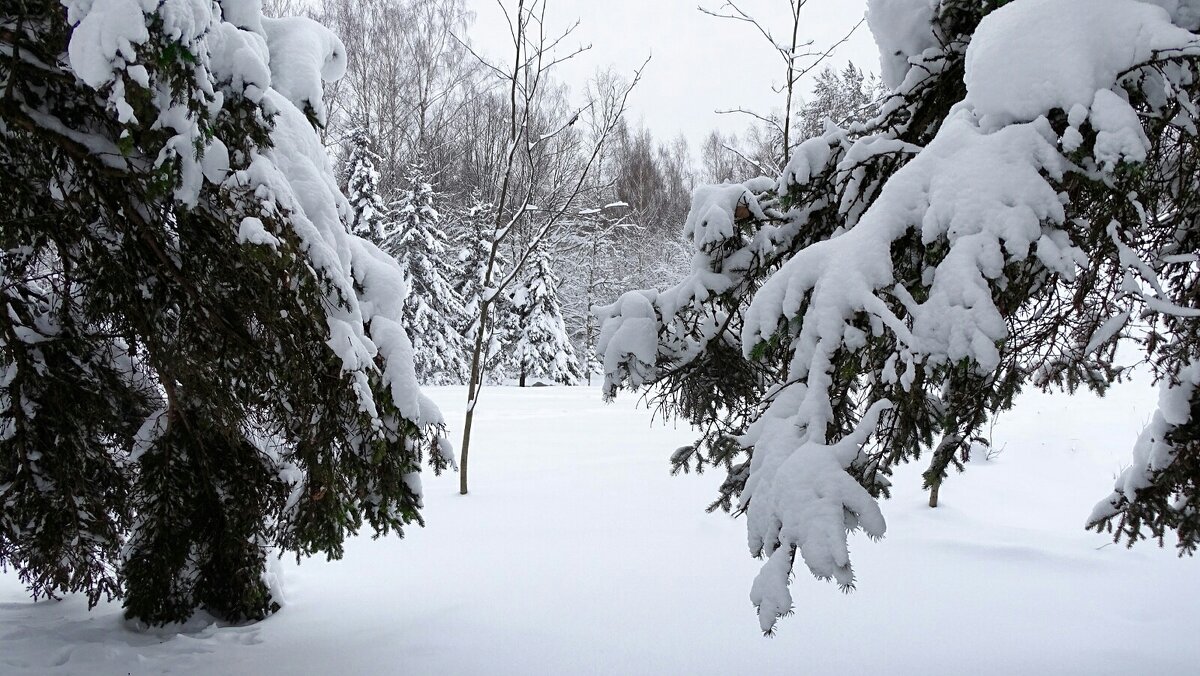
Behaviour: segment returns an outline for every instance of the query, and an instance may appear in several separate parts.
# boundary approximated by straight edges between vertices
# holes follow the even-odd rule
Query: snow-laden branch
[[[1007,344],[1018,309],[998,302],[1009,286],[1040,279],[1070,285],[1091,263],[1074,236],[1108,224],[1087,224],[1087,212],[1076,213],[1066,190],[1084,180],[1111,184],[1127,168],[1146,162],[1151,145],[1132,99],[1182,90],[1190,80],[1189,62],[1200,57],[1200,41],[1160,8],[1132,0],[1016,0],[983,17],[965,50],[965,99],[952,107],[923,148],[883,129],[852,142],[836,128],[797,147],[778,182],[698,188],[686,228],[694,243],[693,273],[682,283],[662,292],[631,292],[597,312],[604,321],[599,347],[605,358],[606,393],[659,381],[723,342],[738,299],[753,295],[740,327],[740,347],[747,364],[758,364],[765,354],[786,354],[786,371],[770,388],[737,443],[752,453],[737,506],[746,514],[751,554],[767,558],[752,592],[765,632],[792,609],[789,581],[796,552],[814,576],[853,585],[847,535],[861,527],[874,539],[884,534],[884,523],[872,493],[879,486],[881,457],[868,454],[867,442],[893,424],[888,397],[923,398],[922,388],[946,388],[941,396],[970,399],[974,388],[1002,377],[1020,377]],[[902,54],[919,54],[888,75],[897,94],[883,105],[882,120],[928,91],[958,47],[947,45],[942,52],[899,42]],[[937,401],[932,413],[948,420],[941,432],[951,451],[982,418],[982,401],[968,410]],[[1123,252],[1120,262],[1156,291],[1142,301],[1152,310],[1190,317],[1189,309],[1169,305],[1152,269]],[[846,225],[793,252],[812,216],[833,209]],[[1094,351],[1116,338],[1124,322],[1098,322],[1084,351]],[[876,0],[871,7],[872,22],[911,6],[912,2]],[[769,212],[783,193],[809,197],[777,218]],[[889,157],[899,168],[875,184]],[[1157,67],[1166,53],[1176,60],[1174,69]],[[1154,67],[1159,80],[1133,78]],[[932,467],[926,478],[935,488],[940,475]],[[752,285],[759,274],[767,279],[756,291]],[[912,45],[922,41],[920,20]],[[830,182],[841,192],[821,189]]]

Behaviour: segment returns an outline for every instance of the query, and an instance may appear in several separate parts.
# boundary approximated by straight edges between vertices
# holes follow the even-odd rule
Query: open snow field
[[[884,503],[889,536],[878,544],[858,535],[851,540],[859,585],[851,595],[804,575],[793,585],[797,614],[782,621],[776,638],[762,638],[747,594],[758,564],[746,554],[744,526],[724,514],[705,514],[719,475],[669,477],[667,454],[692,439],[688,429],[658,424],[628,396],[608,406],[592,388],[489,388],[482,397],[471,461],[472,495],[457,495],[457,475],[426,476],[426,529],[412,528],[403,540],[360,538],[348,543],[344,561],[283,562],[286,608],[274,618],[250,627],[197,626],[188,633],[138,634],[124,628],[118,605],[103,605],[88,614],[84,599],[31,603],[12,572],[0,574],[0,674],[861,674],[1200,674],[1196,608],[1200,607],[1200,562],[1145,543],[1131,551],[1081,527],[1094,503],[1107,495],[1139,429],[1153,410],[1154,395],[1144,384],[1121,387],[1105,398],[1026,395],[995,429],[993,441],[1004,453],[946,482],[938,510],[928,509],[916,466],[901,471],[893,499]],[[457,428],[465,396],[463,388],[427,388]]]

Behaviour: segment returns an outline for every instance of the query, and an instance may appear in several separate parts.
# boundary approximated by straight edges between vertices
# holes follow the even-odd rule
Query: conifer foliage
[[[402,272],[381,250],[345,231],[353,210],[339,192],[314,126],[324,122],[320,80],[336,78],[345,63],[340,41],[308,18],[265,19],[254,1],[166,3],[108,0],[101,2],[7,2],[0,14],[0,170],[6,207],[0,243],[0,566],[13,566],[36,598],[84,591],[92,602],[123,595],[127,616],[152,625],[186,620],[198,607],[231,621],[259,619],[278,607],[262,577],[271,549],[339,557],[344,537],[366,524],[379,534],[419,521],[421,455],[444,467],[448,447],[436,434],[442,419],[405,368],[411,348],[399,315],[405,288]]]
[[[551,269],[549,259],[544,255],[537,255],[524,282],[510,293],[510,298],[518,317],[518,329],[515,342],[512,346],[512,360],[519,379],[519,385],[525,387],[529,379],[543,378],[563,384],[574,384],[582,378],[582,370],[563,321],[557,290],[558,282]]]
[[[410,167],[401,199],[394,206],[385,247],[400,263],[407,273],[410,287],[409,294],[404,303],[404,321],[412,335],[415,366],[419,382],[433,384],[462,383],[467,371],[464,340],[460,332],[464,316],[462,299],[454,289],[448,238],[441,224],[441,215],[434,206],[435,193],[421,165],[417,164]]]
[[[853,122],[875,118],[882,93],[880,80],[875,76],[866,74],[852,63],[848,63],[840,72],[828,66],[818,74],[814,81],[812,99],[803,106],[800,115],[799,137],[801,141],[821,135],[828,121],[842,128],[850,127]]]
[[[464,340],[464,346],[473,344],[480,320],[480,306],[485,294],[492,294],[483,286],[492,247],[492,226],[495,216],[494,205],[475,198],[463,215],[457,229],[458,265],[453,278],[453,289],[463,301],[464,312],[463,325],[460,331]],[[505,348],[515,340],[518,317],[505,293],[492,298],[493,310],[486,317],[482,362],[484,382],[502,382],[508,375],[512,355]],[[496,277],[502,277],[508,273],[510,262],[502,251],[497,251],[494,267]]]
[[[855,584],[847,535],[860,529],[875,540],[887,531],[878,499],[887,496],[894,466],[928,455],[925,483],[935,498],[951,467],[961,470],[971,439],[1025,387],[1104,390],[1124,372],[1115,359],[1119,339],[1135,340],[1164,388],[1159,410],[1134,448],[1134,462],[1092,514],[1090,526],[1129,540],[1177,532],[1181,554],[1200,545],[1200,313],[1198,129],[1200,22],[1189,4],[1164,8],[1132,0],[941,0],[871,0],[868,18],[880,46],[884,80],[891,91],[872,121],[847,128],[831,127],[796,147],[780,178],[698,188],[684,229],[695,250],[692,274],[674,288],[629,292],[601,312],[606,394],[654,383],[661,408],[701,425],[705,436],[673,457],[678,468],[718,463],[728,472],[714,506],[746,514],[751,553],[765,560],[750,592],[765,632],[794,609],[790,587],[794,564],[849,589]]]
[[[386,203],[380,192],[380,176],[378,171],[379,157],[371,148],[371,139],[366,129],[360,127],[354,130],[350,142],[350,152],[346,162],[346,196],[352,209],[350,228],[351,233],[378,244],[383,240],[388,214]]]

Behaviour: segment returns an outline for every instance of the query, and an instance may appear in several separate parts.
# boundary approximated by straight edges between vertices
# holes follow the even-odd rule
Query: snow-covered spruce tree
[[[7,208],[0,234],[0,456],[0,566],[12,566],[36,598],[83,591],[91,602],[123,595],[127,616],[152,625],[185,620],[199,607],[231,621],[260,619],[278,607],[262,577],[270,549],[341,556],[343,538],[367,523],[378,534],[420,521],[419,461],[432,443],[431,460],[443,465],[450,449],[435,433],[441,417],[412,377],[409,341],[399,321],[403,273],[385,253],[345,231],[351,209],[339,192],[314,126],[322,122],[321,81],[337,77],[344,64],[338,38],[308,19],[265,19],[254,0],[149,4],[129,0],[6,3],[0,15],[0,169]]]
[[[382,243],[388,211],[384,200],[380,193],[380,177],[377,168],[379,157],[371,148],[371,139],[366,129],[359,126],[351,135],[349,156],[346,162],[346,196],[352,210],[349,227],[351,233],[377,244]]]
[[[464,339],[464,361],[470,357],[465,352],[473,342],[480,322],[480,307],[485,293],[484,280],[492,247],[491,228],[495,218],[494,205],[475,197],[464,215],[458,219],[457,230],[458,265],[452,280],[454,291],[463,302],[464,311],[463,324],[460,331]],[[492,309],[487,318],[482,360],[483,378],[485,382],[503,382],[511,369],[511,350],[505,349],[516,339],[518,315],[505,294],[499,294],[492,298]],[[494,274],[502,278],[508,273],[509,262],[502,250],[498,250],[494,266]]]
[[[410,167],[403,195],[393,208],[384,248],[398,260],[408,275],[410,287],[409,294],[404,303],[403,320],[412,337],[415,365],[418,381],[429,384],[450,384],[463,382],[467,371],[465,342],[460,332],[464,317],[462,300],[452,287],[453,272],[450,265],[453,258],[441,222],[441,216],[433,205],[435,194],[422,167],[416,163]]]
[[[661,408],[703,426],[701,441],[675,454],[676,467],[717,462],[728,471],[715,506],[746,514],[751,553],[766,559],[751,591],[764,632],[794,608],[788,584],[797,555],[814,575],[853,587],[847,535],[861,528],[872,538],[882,537],[886,526],[876,498],[887,495],[892,468],[929,452],[926,485],[935,492],[988,418],[1009,407],[1021,387],[1104,390],[1123,370],[1112,361],[1119,338],[1137,340],[1164,387],[1160,409],[1135,448],[1135,462],[1088,522],[1130,540],[1176,531],[1181,552],[1193,552],[1200,538],[1200,307],[1200,218],[1197,116],[1200,11],[1193,3],[1171,3],[1171,11],[1135,0],[941,0],[871,0],[868,18],[882,53],[883,77],[891,92],[873,121],[846,129],[831,128],[798,146],[780,178],[698,189],[684,230],[695,244],[692,275],[665,291],[632,291],[601,311],[607,392],[655,383]]]
[[[483,293],[483,276],[491,243],[488,228],[494,216],[492,211],[494,207],[475,194],[468,199],[469,206],[453,216],[448,230],[452,233],[453,246],[457,251],[457,265],[452,271],[452,287],[463,303],[465,318],[460,332],[467,333],[473,325]]]
[[[516,339],[511,347],[514,365],[519,379],[519,386],[525,387],[528,380],[542,378],[569,385],[577,383],[582,377],[582,370],[563,321],[557,290],[557,280],[551,269],[548,257],[543,254],[537,254],[523,283],[510,291],[510,299],[518,317]]]
[[[827,120],[844,127],[856,122],[876,117],[880,96],[886,92],[881,91],[881,84],[876,76],[866,74],[852,63],[848,63],[840,73],[829,65],[817,75],[814,82],[812,99],[804,104],[799,114],[798,140],[803,140],[821,135]]]

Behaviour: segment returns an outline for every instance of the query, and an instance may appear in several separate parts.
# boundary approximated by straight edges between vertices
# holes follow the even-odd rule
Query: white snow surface
[[[80,674],[738,674],[1193,674],[1200,652],[1187,611],[1200,603],[1196,562],[1144,543],[1130,550],[1082,527],[1090,507],[1128,460],[1128,448],[1155,407],[1155,392],[1145,381],[1116,387],[1106,398],[1024,395],[996,427],[993,442],[1001,455],[948,478],[935,511],[919,489],[922,464],[899,469],[893,499],[881,503],[891,525],[886,541],[854,552],[860,586],[849,596],[803,575],[793,585],[801,611],[772,639],[762,638],[744,584],[759,566],[741,550],[745,524],[721,514],[703,513],[723,473],[669,477],[668,450],[693,439],[691,430],[657,424],[629,398],[605,406],[591,388],[487,388],[477,412],[470,496],[458,496],[456,476],[424,477],[427,529],[409,528],[405,538],[352,538],[343,561],[279,562],[288,606],[262,624],[226,628],[198,620],[186,631],[135,633],[125,628],[117,604],[102,604],[89,614],[83,597],[31,603],[13,572],[0,573],[0,673],[13,676]],[[455,387],[427,389],[455,426],[461,421],[465,390]]]

